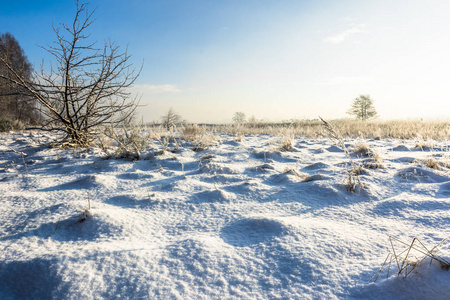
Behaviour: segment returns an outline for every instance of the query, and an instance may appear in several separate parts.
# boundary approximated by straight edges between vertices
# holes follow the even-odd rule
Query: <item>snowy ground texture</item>
[[[157,148],[145,153],[142,160],[106,159],[99,149],[79,150],[48,148],[29,133],[0,134],[0,299],[450,299],[450,272],[427,260],[405,278],[397,277],[393,265],[389,278],[385,272],[375,283],[365,284],[379,269],[389,251],[389,235],[410,242],[415,236],[431,248],[450,235],[450,176],[448,167],[437,170],[425,166],[420,160],[431,157],[448,161],[449,142],[437,142],[431,147],[415,148],[413,141],[389,140],[347,140],[349,149],[361,142],[379,153],[384,168],[366,168],[361,177],[365,188],[354,193],[347,192],[343,183],[348,162],[342,150],[327,139],[295,139],[291,151],[279,151],[279,138],[271,135],[246,136],[240,142],[227,135],[219,135],[216,144],[203,151],[194,152],[187,141],[172,153],[160,154]],[[441,257],[450,260],[450,242],[446,242],[439,248]],[[87,207],[90,199],[91,215],[83,222],[79,221],[82,209]],[[353,154],[353,159],[361,165],[371,159]],[[8,147],[27,153],[25,158]]]

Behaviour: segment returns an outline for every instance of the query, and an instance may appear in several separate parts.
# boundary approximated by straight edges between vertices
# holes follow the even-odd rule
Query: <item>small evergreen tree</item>
[[[372,99],[371,99],[369,95],[360,95],[359,97],[354,99],[352,103],[351,107],[347,112],[348,114],[353,115],[358,119],[365,121],[372,118],[376,118],[377,117],[377,113]]]

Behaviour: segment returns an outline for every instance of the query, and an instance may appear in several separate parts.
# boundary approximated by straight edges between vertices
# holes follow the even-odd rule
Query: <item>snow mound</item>
[[[409,163],[413,163],[415,160],[415,158],[413,157],[401,157],[394,159],[399,162]]]
[[[424,299],[443,300],[450,299],[450,285],[448,284],[450,277],[450,271],[441,268],[439,264],[434,261],[430,266],[430,260],[427,259],[405,278],[401,276],[395,276],[395,270],[393,273],[388,279],[383,279],[380,277],[378,281],[370,284],[361,290],[355,292],[354,296],[358,299]]]
[[[123,224],[120,224],[120,221],[113,219],[108,216],[95,215],[89,216],[86,220],[82,221],[80,213],[80,216],[71,217],[65,220],[60,221],[56,223],[54,232],[51,236],[52,239],[60,241],[78,241],[83,240],[90,241],[98,239],[111,239],[123,235],[125,230]]]
[[[253,181],[247,181],[242,183],[231,185],[225,186],[224,189],[229,192],[235,194],[240,195],[244,195],[252,197],[253,199],[260,196],[259,193],[260,192],[271,188],[269,187]]]
[[[327,169],[330,168],[330,165],[326,163],[321,162],[318,162],[311,164],[301,169],[304,170],[311,171],[323,169]]]
[[[302,174],[300,174],[298,175],[287,172],[285,173],[277,174],[273,175],[270,177],[270,181],[280,184],[285,183],[293,183],[301,181],[307,177],[303,177]]]
[[[229,202],[231,198],[232,198],[230,194],[224,191],[220,190],[215,190],[211,191],[205,191],[197,193],[194,195],[192,201],[196,203],[206,203],[225,202]]]
[[[442,199],[425,198],[414,198],[406,193],[395,197],[379,202],[374,206],[373,210],[376,214],[380,215],[391,216],[401,216],[408,217],[413,211],[418,212],[409,218],[417,218],[421,215],[428,214],[430,218],[434,215],[434,212],[450,210],[450,202]]]
[[[326,180],[331,179],[331,177],[319,174],[315,174],[311,176],[309,176],[302,181],[307,182],[309,182],[321,180]]]
[[[262,243],[269,243],[275,239],[287,234],[288,228],[282,223],[276,220],[265,218],[247,218],[235,221],[228,224],[222,228],[220,236],[226,243],[238,247],[244,247]]]
[[[49,187],[42,189],[42,191],[49,191],[68,190],[87,189],[100,188],[108,185],[112,182],[105,177],[101,175],[87,175],[75,180],[55,186]]]
[[[341,148],[335,145],[333,145],[325,149],[326,150],[329,152],[338,153],[344,152],[345,151]]]
[[[438,192],[438,196],[441,196],[443,198],[450,198],[450,181],[448,182],[446,182],[441,185]]]
[[[393,148],[391,149],[394,151],[410,151],[410,149],[404,145],[400,145],[396,146]]]
[[[412,167],[408,167],[398,171],[397,175],[402,179],[408,181],[416,181],[424,183],[439,183],[449,181],[450,177],[444,174],[445,175],[438,174],[437,172],[430,169],[419,166],[414,166]]]
[[[260,170],[264,171],[269,170],[273,170],[275,169],[274,166],[268,163],[265,163],[256,167],[251,168],[252,171],[260,171]]]
[[[134,196],[136,195],[127,194],[123,194],[125,195],[119,195],[113,196],[105,200],[105,203],[119,207],[124,208],[143,208],[148,207],[152,205],[152,201],[149,201],[148,194],[146,198],[138,199]]]
[[[269,151],[265,150],[261,151],[259,150],[255,150],[253,153],[254,157],[260,159],[278,159],[278,160],[282,158],[281,153],[282,152],[276,151]]]
[[[234,170],[228,167],[220,165],[220,164],[210,162],[202,165],[199,168],[199,172],[203,173],[220,174],[233,174],[234,172]]]
[[[131,172],[133,173],[128,173],[120,174],[116,175],[116,178],[126,180],[132,180],[147,179],[151,179],[155,177],[154,175],[148,174],[139,173]]]

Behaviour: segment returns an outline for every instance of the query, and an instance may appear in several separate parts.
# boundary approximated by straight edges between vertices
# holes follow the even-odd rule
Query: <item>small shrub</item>
[[[360,156],[369,156],[370,150],[368,146],[366,144],[362,143],[357,143],[359,144],[356,144],[353,150],[353,154],[354,153]]]
[[[280,151],[285,152],[290,151],[294,149],[293,143],[293,139],[290,137],[286,137],[282,140],[281,145],[281,147],[279,149]]]
[[[432,169],[439,170],[441,169],[441,165],[440,164],[436,159],[432,158],[429,158],[425,160],[424,163],[426,166]]]
[[[114,156],[120,158],[128,158],[133,160],[137,160],[141,158],[141,153],[149,148],[149,139],[150,141],[149,133],[143,135],[141,128],[136,126],[131,127],[127,128],[124,127],[119,130],[111,127],[106,128],[104,133],[108,138],[117,143],[117,147],[114,152]],[[111,145],[111,142],[103,138],[99,138],[100,147],[103,149],[108,156],[112,156],[109,152],[108,145]]]
[[[209,135],[203,135],[196,140],[194,141],[192,149],[193,151],[198,152],[202,151],[213,145],[217,140],[212,134],[207,134]]]
[[[373,169],[383,169],[384,167],[382,158],[378,151],[369,150],[369,158],[363,162],[363,166],[364,168]]]
[[[3,132],[13,130],[21,130],[25,128],[24,124],[21,121],[17,120],[12,120],[4,118],[0,118],[0,132]]]
[[[181,133],[183,138],[187,140],[193,140],[197,139],[198,136],[201,135],[205,134],[205,130],[200,128],[199,128],[197,124],[192,124],[194,125],[186,126],[183,128]]]
[[[435,158],[431,157],[428,157],[430,158],[419,160],[421,159],[416,159],[415,162],[419,164],[435,170],[442,170],[445,168],[450,168],[450,162],[446,160],[439,160]]]

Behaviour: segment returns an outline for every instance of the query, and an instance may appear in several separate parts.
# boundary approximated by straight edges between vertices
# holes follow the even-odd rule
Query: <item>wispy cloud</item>
[[[368,81],[368,78],[359,77],[345,76],[337,76],[339,77],[334,77],[324,82],[321,82],[322,85],[327,85],[331,86],[336,85],[350,84],[363,83]]]
[[[158,94],[177,93],[181,92],[181,89],[174,85],[170,84],[157,85],[147,84],[136,84],[131,87],[133,92],[142,95]]]
[[[359,25],[354,25],[353,27],[342,32],[338,34],[326,37],[323,41],[327,43],[336,44],[337,44],[341,43],[347,39],[351,36],[355,34],[361,33],[365,33],[366,32],[364,24],[357,24]]]

